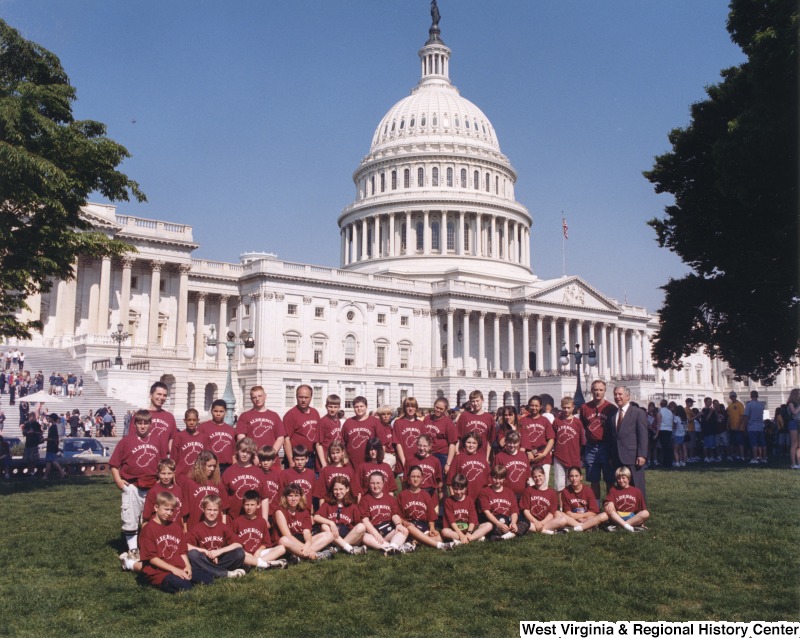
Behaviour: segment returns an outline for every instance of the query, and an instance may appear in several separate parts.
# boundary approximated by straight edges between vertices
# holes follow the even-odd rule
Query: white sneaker
[[[405,542],[400,548],[400,552],[405,554],[406,553],[411,553],[415,552],[416,548],[416,545],[412,543],[408,542]]]
[[[126,565],[126,563],[129,558],[128,552],[125,552],[119,555],[119,559],[121,563],[121,567],[123,571],[130,571]]]
[[[674,462],[673,461],[672,466],[673,468],[677,468],[681,467],[680,462],[676,462],[678,461]]]
[[[754,458],[749,462],[749,464],[754,465],[758,465],[759,463],[758,459]]]
[[[267,564],[269,568],[276,569],[288,569],[288,561],[285,559],[275,559],[277,560],[268,561]]]
[[[230,571],[227,572],[227,578],[233,579],[238,578],[244,577],[246,574],[245,570],[240,568],[241,569],[237,569]]]
[[[463,543],[459,540],[457,539],[452,541],[451,540],[451,544],[454,548],[459,546]]]
[[[368,549],[366,546],[354,546],[353,549],[352,554],[355,555],[362,555],[367,553]]]

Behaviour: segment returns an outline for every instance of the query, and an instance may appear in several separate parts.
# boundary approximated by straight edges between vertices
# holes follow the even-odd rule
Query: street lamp
[[[117,327],[117,331],[110,334],[113,341],[117,342],[118,348],[117,355],[114,363],[115,367],[122,368],[123,364],[121,353],[121,345],[123,341],[127,340],[130,336],[128,333],[123,331],[123,324],[118,322]]]
[[[661,378],[662,388],[662,399],[665,399],[666,397],[665,388],[666,380],[665,375],[664,377],[662,373],[662,380]]]
[[[225,419],[226,424],[233,426],[236,401],[232,385],[232,362],[237,344],[243,346],[243,356],[249,360],[255,356],[255,342],[251,331],[244,330],[240,333],[238,343],[234,331],[228,331],[226,335],[227,339],[225,343],[227,359],[227,371],[226,386],[222,398],[226,403],[227,409]],[[210,335],[206,340],[205,353],[210,357],[216,357],[219,343],[215,335],[215,327],[211,326]]]
[[[566,347],[566,341],[562,341],[562,348],[560,352],[560,361],[562,365],[568,365],[570,355],[574,357],[577,369],[576,379],[577,377],[576,390],[574,396],[574,404],[576,410],[585,403],[581,385],[581,373],[580,366],[583,355],[580,349],[580,344],[575,343],[575,352],[569,353]],[[590,341],[588,353],[586,353],[588,365],[593,368],[597,363],[596,353],[593,341]]]

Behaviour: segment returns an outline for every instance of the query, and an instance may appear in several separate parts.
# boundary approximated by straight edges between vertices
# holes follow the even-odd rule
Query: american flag
[[[568,225],[565,217],[562,217],[562,227],[564,239],[568,239]]]

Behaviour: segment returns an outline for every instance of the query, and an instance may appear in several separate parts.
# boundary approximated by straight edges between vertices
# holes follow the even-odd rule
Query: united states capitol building
[[[94,374],[110,394],[142,405],[151,382],[163,379],[171,388],[170,406],[176,413],[193,406],[203,413],[224,388],[228,366],[224,334],[252,332],[255,355],[247,359],[240,345],[232,355],[233,383],[239,412],[248,387],[259,383],[267,389],[268,406],[279,411],[294,404],[294,388],[303,383],[314,388],[314,405],[321,406],[327,393],[340,394],[347,406],[356,395],[366,395],[371,407],[415,396],[426,407],[439,395],[460,403],[473,388],[482,390],[491,409],[546,391],[558,398],[594,378],[629,385],[636,400],[714,396],[722,401],[733,388],[746,400],[749,382],[737,382],[725,363],[699,354],[686,358],[682,371],[656,371],[650,357],[651,338],[658,325],[656,316],[641,307],[613,300],[592,284],[575,275],[542,281],[531,270],[531,212],[515,198],[516,171],[502,150],[490,120],[450,82],[450,52],[434,23],[419,54],[420,80],[377,124],[368,152],[354,171],[355,198],[338,217],[341,250],[339,268],[283,261],[271,253],[245,253],[236,263],[195,259],[192,227],[179,222],[142,219],[109,205],[89,204],[83,211],[95,228],[138,249],[121,259],[77,260],[75,280],[56,282],[51,292],[31,298],[25,318],[41,318],[44,328],[31,345],[66,349],[85,373]],[[766,394],[772,411],[797,381],[792,372],[783,374]],[[560,363],[561,349],[587,351],[591,341],[597,353],[597,365]],[[123,368],[113,366],[118,346],[111,336],[120,323],[129,336],[122,344]],[[205,348],[212,334],[221,342],[214,357]]]

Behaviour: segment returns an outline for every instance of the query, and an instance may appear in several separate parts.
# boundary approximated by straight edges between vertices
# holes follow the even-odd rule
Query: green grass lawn
[[[648,473],[650,532],[645,534],[597,533],[527,537],[499,543],[480,543],[449,552],[430,550],[389,558],[374,554],[301,565],[285,571],[260,573],[175,596],[165,595],[120,570],[117,554],[125,549],[119,533],[119,495],[109,478],[78,479],[45,485],[38,481],[0,485],[0,635],[72,636],[320,636],[385,635],[519,636],[519,620],[800,620],[800,515],[797,496],[800,491],[800,473],[784,469],[714,467]]]

